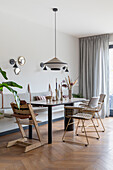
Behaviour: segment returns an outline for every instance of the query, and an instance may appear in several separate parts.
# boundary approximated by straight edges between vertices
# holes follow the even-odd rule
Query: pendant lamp
[[[67,68],[67,63],[63,62],[56,57],[56,12],[59,10],[56,8],[54,8],[52,9],[55,14],[55,57],[50,60],[49,61],[44,63],[42,62],[40,63],[40,67],[44,68],[43,69],[43,70],[47,70],[47,68],[51,68],[49,69],[56,71],[60,70],[64,67]],[[66,69],[65,71],[67,72]]]

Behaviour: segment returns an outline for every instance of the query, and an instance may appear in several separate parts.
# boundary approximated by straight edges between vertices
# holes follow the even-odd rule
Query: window
[[[113,45],[109,45],[109,79],[110,79],[109,83],[109,87],[110,99],[110,115],[113,116]]]

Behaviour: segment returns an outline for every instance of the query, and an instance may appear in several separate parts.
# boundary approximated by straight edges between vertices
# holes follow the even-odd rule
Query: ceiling
[[[30,20],[31,22],[35,22],[41,25],[42,25],[53,28],[54,26],[54,14],[51,9],[52,8],[57,6],[59,10],[57,14],[57,28],[59,31],[67,33],[73,35],[77,37],[81,37],[85,36],[101,34],[109,33],[113,33],[113,0],[0,0],[0,13],[5,13],[14,15],[18,17],[20,17],[26,20]]]

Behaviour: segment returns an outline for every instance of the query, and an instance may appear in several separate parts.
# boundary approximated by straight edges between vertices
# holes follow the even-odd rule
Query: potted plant
[[[73,98],[82,98],[84,97],[80,94],[72,94]]]
[[[15,100],[15,101],[17,105],[19,109],[20,107],[20,99],[17,93],[18,92],[11,87],[22,88],[22,86],[21,86],[16,83],[12,81],[4,81],[6,82],[1,82],[0,85],[0,92],[4,91],[3,90],[3,88],[9,89],[8,90],[12,93],[13,93]],[[7,76],[5,71],[3,71],[0,67],[0,73],[5,80],[8,80]],[[1,114],[3,114],[1,111],[0,116],[0,117],[4,116]]]

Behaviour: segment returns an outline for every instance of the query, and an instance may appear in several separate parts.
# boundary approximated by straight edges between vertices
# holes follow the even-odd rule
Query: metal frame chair
[[[80,112],[79,112],[74,115],[75,114],[71,115],[67,115],[66,117],[70,119],[69,120],[66,128],[63,135],[62,140],[64,142],[69,142],[71,141],[67,141],[64,139],[69,125],[73,124],[71,123],[70,122],[71,119],[76,119],[78,120],[75,133],[78,136],[82,136],[86,137],[86,142],[85,144],[83,143],[73,142],[73,143],[81,145],[86,145],[85,146],[89,145],[89,141],[88,139],[89,137],[99,139],[100,137],[94,122],[93,119],[93,118],[95,114],[95,110],[98,109],[98,97],[94,98],[91,98],[91,103],[93,103],[89,106],[91,107],[81,107],[83,108],[72,106],[66,106],[65,109],[79,109]],[[85,120],[86,122],[87,120],[91,120],[92,123],[96,133],[97,133],[97,137],[92,136],[88,136],[87,134],[86,127],[84,124]],[[82,124],[81,128],[85,129],[84,130],[85,135],[78,134],[78,127],[81,120]],[[74,121],[73,123],[75,123]]]
[[[22,138],[8,142],[7,147],[10,147],[14,145],[21,145],[25,146],[25,151],[23,152],[27,152],[36,148],[37,148],[42,145],[41,140],[41,136],[40,134],[38,125],[39,121],[36,121],[36,120],[35,116],[38,114],[34,114],[31,104],[27,104],[24,100],[24,103],[22,100],[20,107],[20,109],[18,109],[17,105],[15,103],[11,103],[11,106],[14,113],[13,115],[16,119],[16,122],[14,123],[17,123],[19,127],[22,137]],[[29,142],[28,138],[27,138],[24,130],[22,126],[23,125],[34,125],[38,138],[39,142],[31,143]]]
[[[104,100],[106,96],[105,94],[100,94],[99,102],[99,106],[98,109],[95,110],[95,115],[94,116],[97,122],[97,123],[96,127],[100,127],[100,125],[101,123],[102,129],[103,130],[98,130],[97,128],[98,132],[105,132],[105,128],[101,118],[99,114],[99,113],[102,109],[104,102]],[[85,102],[80,105],[80,106],[84,107],[82,106],[86,107],[90,107],[89,106],[90,101],[86,103]],[[98,120],[99,118],[99,122]],[[100,120],[100,124],[99,123]],[[91,131],[90,130],[90,132],[91,132]]]
[[[103,129],[104,130],[99,130],[99,132],[105,132],[105,128],[101,118],[100,117],[99,113],[102,109],[106,95],[104,94],[100,94],[99,104],[100,103],[101,104],[101,108],[100,111],[96,112],[98,117],[96,117],[97,121],[99,119],[102,127]],[[99,125],[98,126],[99,128]]]

